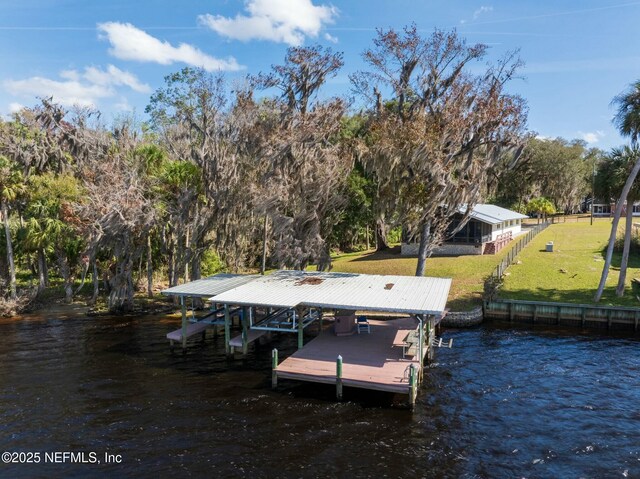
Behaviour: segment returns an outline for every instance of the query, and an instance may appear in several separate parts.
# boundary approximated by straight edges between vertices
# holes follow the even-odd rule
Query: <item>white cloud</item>
[[[93,67],[86,68],[83,77],[92,84],[103,85],[126,86],[140,93],[148,93],[152,90],[149,85],[141,83],[136,76],[128,72],[121,70],[113,65],[109,65],[106,71]]]
[[[481,6],[481,7],[475,10],[472,16],[472,20],[470,21],[474,22],[481,16],[486,13],[492,12],[493,10],[493,6]],[[460,23],[464,25],[464,24],[468,23],[468,20],[464,19],[459,21],[461,22]]]
[[[474,21],[478,19],[482,14],[487,13],[493,11],[493,7],[491,6],[481,6],[480,8],[474,11],[473,15],[473,19]]]
[[[17,102],[11,102],[9,105],[9,113],[13,114],[18,112],[24,108],[25,108],[25,106]]]
[[[324,38],[328,41],[332,43],[337,44],[338,42],[338,38],[331,35],[332,34],[326,33],[325,32]]]
[[[37,76],[20,80],[6,80],[3,85],[10,93],[24,97],[53,97],[54,101],[58,102],[66,106],[96,106],[100,99],[109,98],[117,95],[116,86],[125,86],[143,94],[151,91],[150,86],[142,83],[132,73],[121,70],[110,64],[105,71],[95,67],[88,67],[81,73],[76,70],[65,70],[60,72],[60,80],[56,80]]]
[[[118,102],[113,105],[114,109],[118,111],[125,112],[129,112],[133,111],[133,107],[131,106],[126,98],[122,98],[121,101]]]
[[[245,9],[248,15],[237,14],[234,18],[229,18],[218,15],[205,14],[198,17],[200,23],[210,28],[222,36],[237,40],[247,41],[255,39],[284,43],[294,46],[302,45],[306,36],[316,38],[325,25],[333,22],[338,13],[337,9],[333,6],[323,5],[316,6],[309,0],[245,0]]]
[[[599,142],[605,135],[604,131],[598,130],[594,132],[585,132],[579,131],[578,134],[580,135],[583,140],[589,144],[593,144]]]
[[[179,62],[197,67],[201,67],[208,71],[224,70],[229,71],[236,71],[244,68],[232,57],[225,59],[214,58],[189,44],[181,43],[176,47],[165,41],[161,41],[129,23],[108,22],[98,24],[98,30],[101,38],[106,39],[112,45],[108,52],[118,59],[158,63],[164,65],[168,65]]]

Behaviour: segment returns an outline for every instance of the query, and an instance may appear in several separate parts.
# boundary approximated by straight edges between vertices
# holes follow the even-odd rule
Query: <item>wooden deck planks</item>
[[[416,329],[417,322],[409,317],[396,320],[382,321],[369,319],[371,334],[357,334],[350,336],[335,336],[332,328],[326,329],[316,338],[278,365],[276,370],[278,377],[312,382],[329,383],[336,383],[336,359],[339,354],[343,359],[343,371],[342,380],[344,385],[361,388],[409,394],[409,387],[407,369],[409,365],[414,364],[419,367],[419,361],[403,357],[403,340],[410,331]]]
[[[261,330],[249,329],[247,332],[247,342],[250,343],[258,339],[267,333],[267,331]],[[242,347],[242,333],[229,341],[229,345],[235,347]]]
[[[186,327],[186,337],[188,338],[194,335],[204,331],[210,325],[206,323],[188,323]],[[167,339],[174,341],[182,341],[182,328],[181,328],[166,334]]]

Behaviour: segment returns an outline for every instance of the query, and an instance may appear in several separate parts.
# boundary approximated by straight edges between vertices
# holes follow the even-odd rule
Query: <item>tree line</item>
[[[515,51],[484,67],[488,46],[468,43],[454,32],[438,31],[423,37],[414,25],[399,30],[380,30],[362,56],[366,69],[351,75],[351,99],[323,95],[323,87],[344,65],[342,54],[319,46],[289,48],[281,65],[231,84],[222,75],[188,67],[165,78],[164,85],[150,97],[145,122],[128,115],[107,126],[97,110],[86,108],[65,109],[50,98],[14,114],[11,120],[0,122],[0,204],[6,241],[0,242],[0,293],[17,299],[16,271],[27,271],[41,293],[47,288],[51,269],[61,278],[68,302],[84,288],[92,288],[92,302],[104,293],[110,311],[125,311],[133,308],[137,283],[144,279],[150,296],[155,275],[163,275],[171,286],[220,270],[240,271],[270,267],[303,269],[313,264],[322,270],[330,267],[332,249],[352,247],[370,239],[379,248],[386,248],[390,229],[401,225],[404,235],[420,235],[420,250],[416,274],[424,275],[426,258],[442,240],[460,206],[465,205],[465,219],[475,204],[488,197],[510,205],[544,191],[563,209],[573,209],[584,186],[567,187],[575,176],[584,178],[584,170],[558,171],[562,179],[541,176],[539,151],[558,146],[539,143],[526,129],[526,101],[506,89],[523,64]],[[590,153],[580,144],[560,144],[560,150],[574,150],[585,166]],[[526,176],[538,179],[523,187]]]

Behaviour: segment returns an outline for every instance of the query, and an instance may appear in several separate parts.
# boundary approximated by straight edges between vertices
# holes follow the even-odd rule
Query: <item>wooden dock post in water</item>
[[[416,399],[416,394],[417,390],[416,385],[416,368],[414,364],[411,364],[409,371],[409,389],[410,387],[409,395],[409,399],[411,407],[413,407],[415,403]]]
[[[434,358],[435,353],[434,348],[435,328],[434,321],[430,318],[427,322],[428,329],[427,332],[428,336],[427,337],[427,358],[430,363]]]
[[[277,377],[278,355],[278,351],[275,347],[272,351],[272,387],[274,390],[277,386]]]
[[[342,372],[343,362],[342,356],[338,354],[336,364],[336,395],[338,400],[342,400],[343,396]]]

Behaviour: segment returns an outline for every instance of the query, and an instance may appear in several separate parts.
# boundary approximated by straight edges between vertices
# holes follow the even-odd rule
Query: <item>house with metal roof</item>
[[[522,222],[527,216],[511,210],[490,204],[476,204],[469,215],[467,223],[460,229],[460,223],[463,219],[466,207],[461,207],[459,212],[454,219],[449,227],[449,231],[443,244],[434,250],[434,254],[445,255],[471,255],[494,254],[498,252],[516,236],[521,232]],[[419,237],[415,237],[409,242],[403,243],[401,249],[401,255],[418,255]]]

